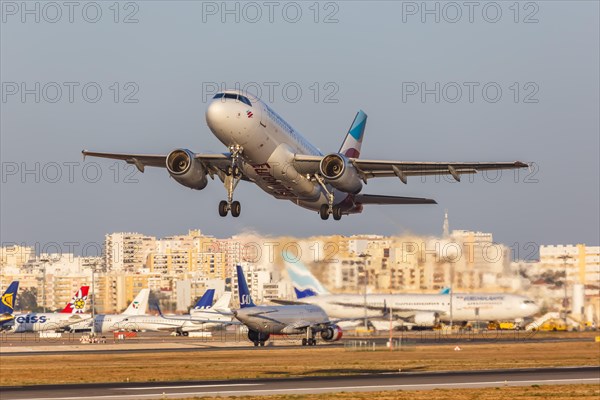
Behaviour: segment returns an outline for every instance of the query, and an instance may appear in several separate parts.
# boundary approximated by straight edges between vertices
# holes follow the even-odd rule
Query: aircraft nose
[[[207,124],[213,131],[223,126],[223,123],[227,120],[228,114],[226,108],[226,103],[222,101],[217,99],[212,101],[209,105],[206,112],[206,120]]]

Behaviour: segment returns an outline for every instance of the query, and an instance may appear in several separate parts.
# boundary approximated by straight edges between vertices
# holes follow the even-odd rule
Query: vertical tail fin
[[[230,303],[232,294],[230,293],[232,292],[225,292],[215,303],[212,308],[215,310],[229,310]]]
[[[300,262],[292,263],[286,262],[286,270],[293,284],[294,290],[298,299],[312,296],[328,294],[329,293],[309,270]]]
[[[195,306],[194,309],[198,310],[203,309],[208,309],[212,307],[214,297],[215,289],[208,289],[198,301]]]
[[[13,281],[8,287],[2,296],[0,300],[0,314],[12,314],[14,310],[16,299],[19,283],[18,281]]]
[[[251,297],[250,293],[243,271],[241,266],[237,264],[236,270],[237,268],[238,286],[239,299],[240,307],[243,308],[254,307],[255,305]]]
[[[346,136],[344,141],[341,146],[339,152],[340,153],[348,157],[357,158],[359,157],[364,134],[367,119],[367,115],[361,110],[359,110],[355,117],[351,126]]]
[[[69,313],[73,314],[78,313],[83,313],[87,303],[89,288],[89,286],[82,286],[75,294],[71,300],[60,313]]]
[[[151,291],[147,288],[141,290],[132,302],[122,314],[125,315],[142,315],[146,314],[147,306],[148,308],[149,292]]]

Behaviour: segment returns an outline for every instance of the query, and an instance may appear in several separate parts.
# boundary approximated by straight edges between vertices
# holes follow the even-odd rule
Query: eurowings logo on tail
[[[356,115],[343,143],[340,148],[339,153],[352,158],[357,158],[359,157],[367,120],[367,116],[361,109]]]
[[[60,313],[69,313],[74,314],[79,313],[83,313],[86,305],[89,290],[89,286],[82,286],[76,293],[69,303],[65,307]]]
[[[328,294],[329,293],[309,270],[301,262],[291,263],[286,261],[286,269],[293,284],[297,299],[299,299],[312,296]]]

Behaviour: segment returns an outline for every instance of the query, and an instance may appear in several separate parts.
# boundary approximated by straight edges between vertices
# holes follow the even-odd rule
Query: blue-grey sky
[[[221,237],[249,230],[274,235],[441,233],[444,208],[449,210],[451,228],[491,231],[499,242],[520,244],[599,243],[599,3],[595,1],[475,2],[471,10],[460,2],[339,2],[255,3],[229,2],[225,11],[222,2],[172,1],[100,2],[76,2],[72,10],[60,3],[2,1],[1,52],[1,153],[2,169],[0,242],[27,243],[102,242],[105,232],[136,231],[158,236],[182,233],[194,227]],[[231,87],[255,82],[266,98],[273,87],[272,107],[324,153],[337,150],[356,111],[362,108],[369,116],[362,152],[364,158],[445,161],[524,161],[537,163],[531,172],[478,175],[458,183],[410,178],[407,186],[396,179],[371,180],[362,192],[435,198],[439,206],[370,206],[362,214],[343,218],[340,222],[321,221],[317,214],[274,199],[247,183],[239,185],[235,197],[243,203],[241,218],[219,218],[216,204],[227,195],[220,181],[212,181],[201,193],[177,185],[163,169],[148,168],[144,175],[108,160],[81,160],[81,149],[117,152],[165,153],[182,146],[197,152],[226,151],[205,125],[204,111],[214,83]]]

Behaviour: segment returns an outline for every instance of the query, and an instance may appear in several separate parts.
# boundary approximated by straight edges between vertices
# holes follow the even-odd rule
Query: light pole
[[[564,281],[563,279],[564,292],[563,305],[562,303],[563,309],[563,318],[566,318],[568,303],[567,281],[567,260],[571,259],[572,257],[567,254],[566,253],[562,255],[557,257],[557,258],[562,260],[564,269]]]
[[[454,263],[452,260],[450,263],[450,288],[449,292],[450,318],[450,328],[452,331],[453,325],[453,297],[454,277]]]
[[[46,295],[45,291],[46,283],[46,274],[47,264],[49,261],[49,259],[45,258],[44,259],[40,259],[40,262],[42,262],[42,273],[43,271],[42,280],[42,303],[43,311],[45,314],[46,310]]]

